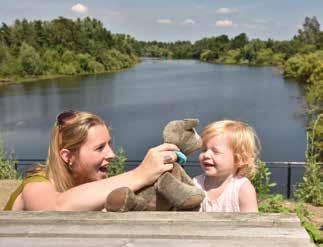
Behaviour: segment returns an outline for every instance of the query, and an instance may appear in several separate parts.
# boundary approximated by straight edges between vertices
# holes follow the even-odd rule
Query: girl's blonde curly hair
[[[204,127],[201,133],[203,144],[203,149],[205,150],[206,143],[215,136],[221,135],[225,134],[228,138],[230,147],[233,151],[235,162],[242,161],[243,165],[238,169],[237,174],[238,175],[247,177],[251,179],[255,176],[256,172],[256,165],[255,163],[259,155],[260,149],[260,142],[258,138],[254,129],[245,123],[239,121],[229,120],[224,120],[213,122]]]

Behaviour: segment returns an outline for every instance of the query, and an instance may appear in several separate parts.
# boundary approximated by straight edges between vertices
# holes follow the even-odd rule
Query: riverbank
[[[108,71],[106,71],[98,73],[85,73],[74,75],[46,75],[34,76],[26,78],[22,77],[16,77],[14,76],[10,78],[0,78],[0,86],[3,85],[14,84],[21,83],[25,83],[43,80],[48,80],[64,78],[69,78],[78,77],[89,76],[102,75],[115,73],[120,72],[136,67],[141,61],[138,61],[130,67],[126,68]]]

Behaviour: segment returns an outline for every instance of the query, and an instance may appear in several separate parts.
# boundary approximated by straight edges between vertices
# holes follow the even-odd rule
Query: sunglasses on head
[[[57,126],[61,126],[60,127],[64,125],[65,123],[66,125],[66,121],[70,119],[75,117],[76,115],[76,111],[70,110],[62,112],[61,113],[57,115],[56,120],[56,122]]]

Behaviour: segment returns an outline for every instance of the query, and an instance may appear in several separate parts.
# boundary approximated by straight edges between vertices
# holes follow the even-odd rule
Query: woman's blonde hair
[[[203,144],[203,149],[205,149],[206,143],[212,138],[216,136],[224,134],[228,136],[230,148],[232,149],[234,156],[235,162],[241,161],[245,164],[237,170],[237,175],[245,176],[252,179],[256,173],[256,165],[255,163],[260,151],[260,143],[255,131],[250,126],[245,123],[239,121],[225,120],[219,121],[213,122],[204,127],[201,133]]]
[[[82,144],[86,141],[89,129],[96,125],[105,125],[104,121],[93,113],[85,112],[76,112],[70,111],[70,115],[65,123],[61,122],[57,119],[56,122],[52,128],[50,142],[48,152],[47,164],[47,168],[46,172],[48,177],[53,180],[56,187],[57,191],[62,192],[67,190],[75,186],[75,182],[68,164],[64,162],[60,155],[60,150],[64,148],[69,150],[70,152],[74,154],[78,152]]]

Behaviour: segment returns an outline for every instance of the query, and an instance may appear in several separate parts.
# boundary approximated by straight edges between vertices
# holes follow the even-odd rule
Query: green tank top
[[[9,211],[13,209],[12,208],[17,197],[21,194],[23,190],[25,185],[32,182],[45,182],[49,181],[49,180],[44,170],[40,170],[32,174],[27,175],[26,177],[13,193],[11,195],[6,205],[3,210],[5,211]]]

